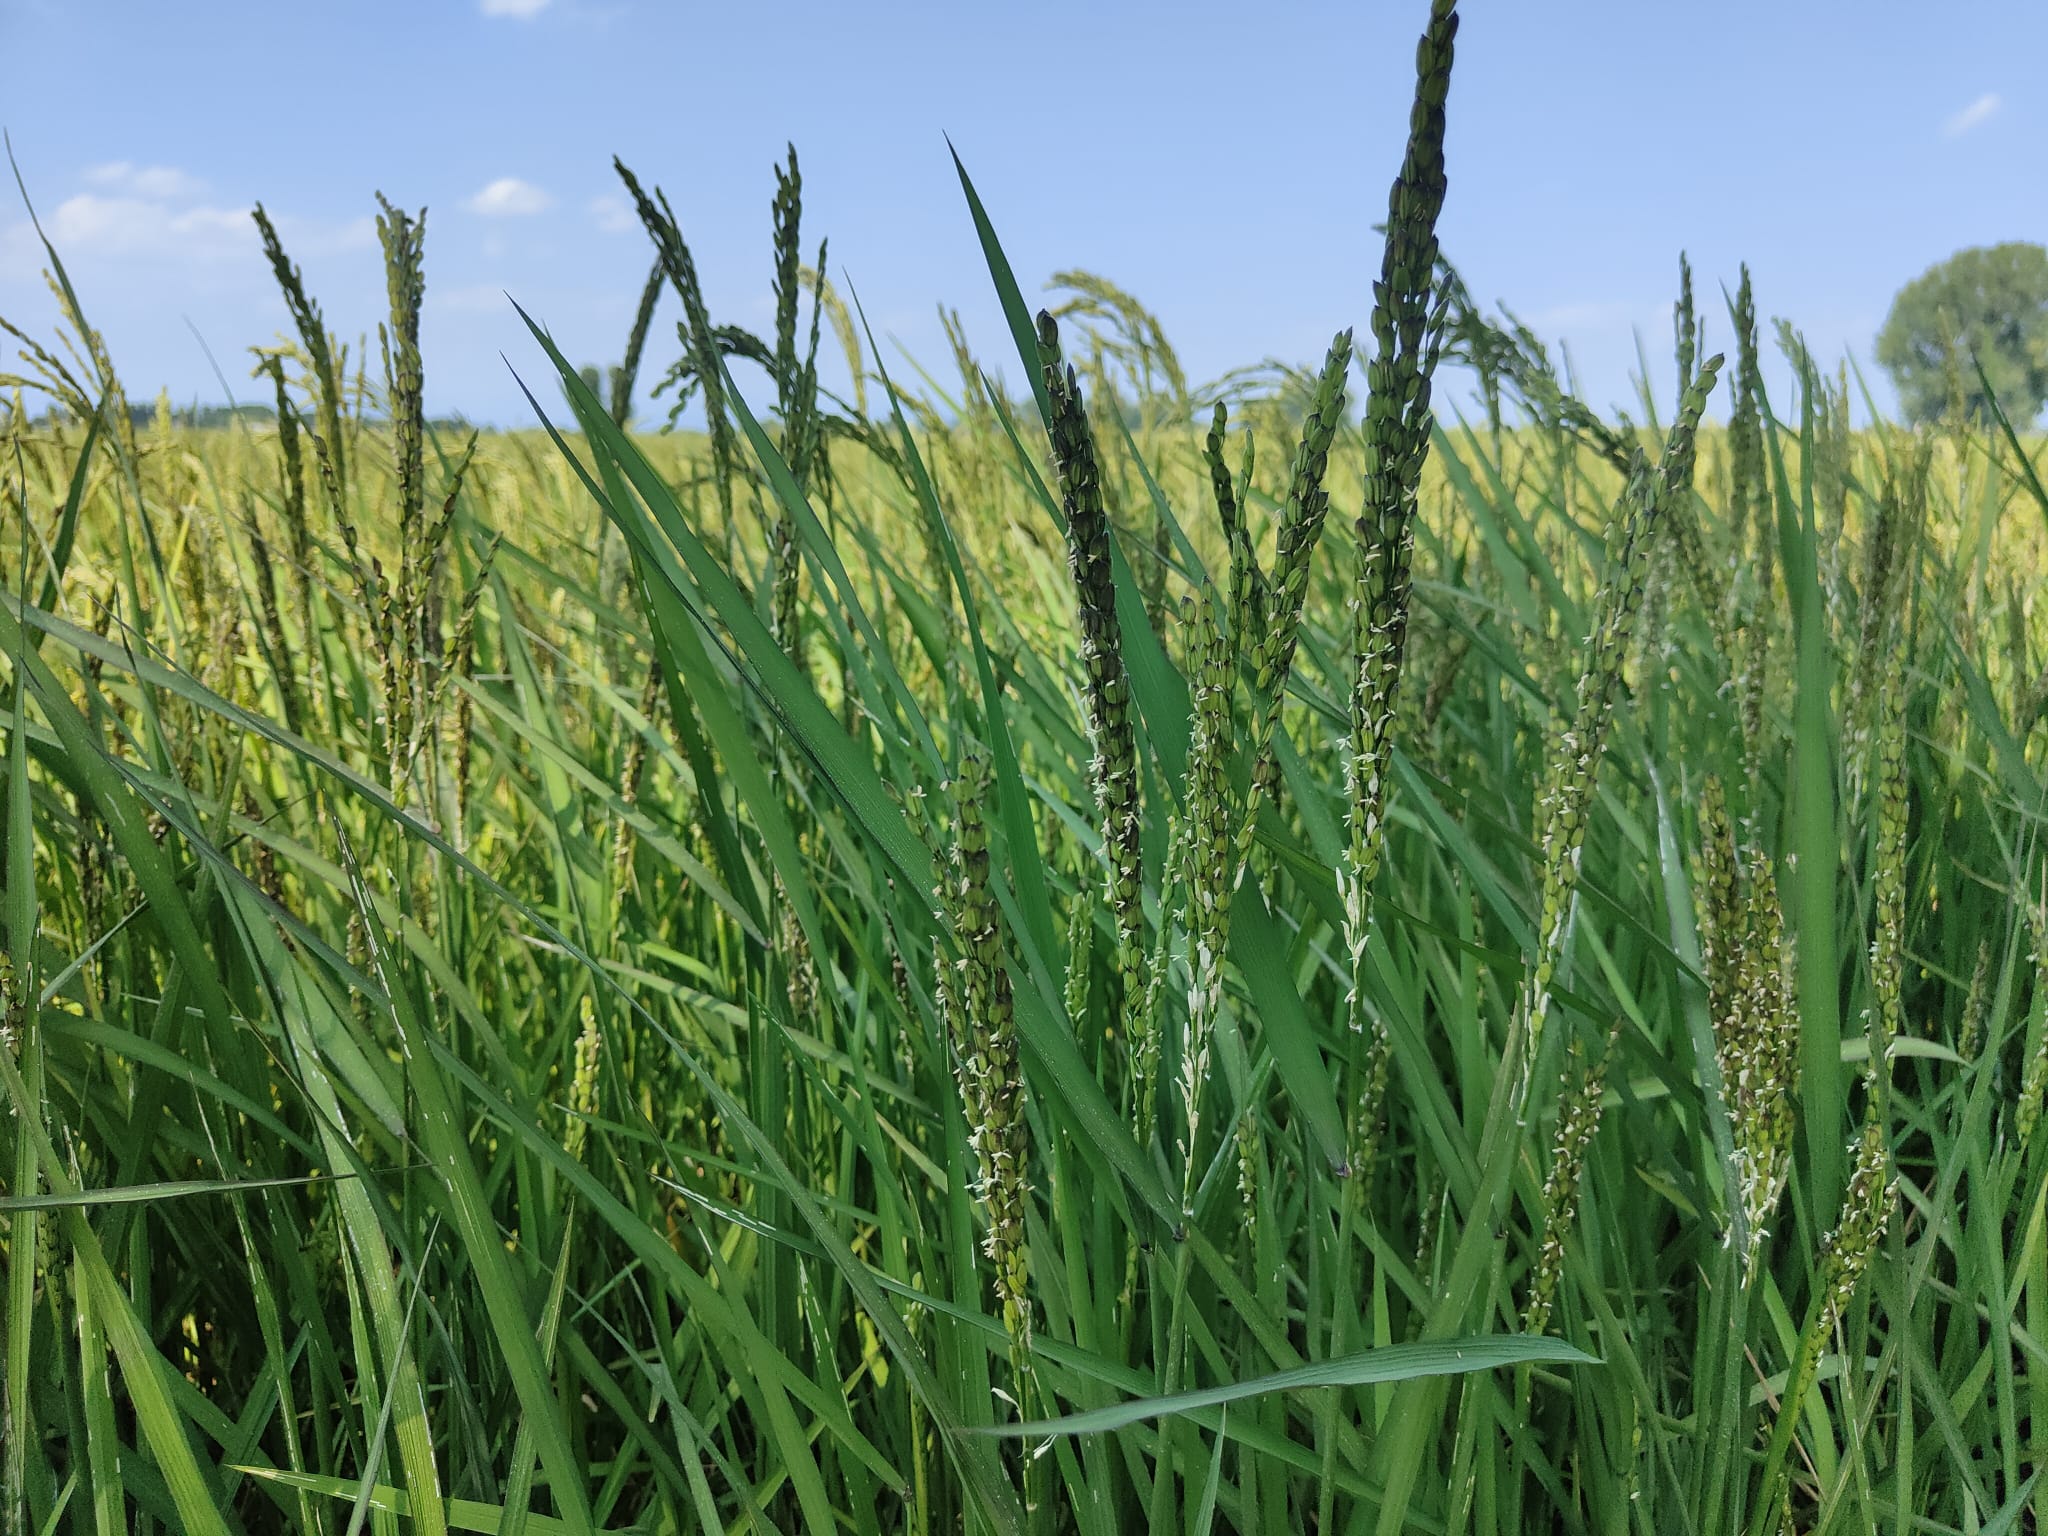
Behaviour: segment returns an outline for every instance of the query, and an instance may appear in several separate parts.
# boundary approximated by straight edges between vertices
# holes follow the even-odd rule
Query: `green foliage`
[[[685,378],[719,402],[724,436],[627,433],[631,379],[585,377],[536,329],[555,434],[460,436],[421,418],[419,223],[387,207],[389,367],[352,373],[274,236],[297,336],[256,359],[274,421],[136,424],[54,255],[74,346],[30,350],[29,372],[64,411],[0,423],[11,539],[0,545],[1,1531],[14,1532],[1038,1533],[2019,1531],[2039,1526],[2048,1442],[2048,853],[2042,448],[2000,416],[1939,435],[1843,426],[1841,397],[1796,347],[1793,393],[1767,397],[1747,282],[1735,294],[1728,431],[1699,425],[1716,366],[1681,322],[1688,383],[1662,432],[1601,420],[1567,394],[1530,335],[1473,312],[1433,247],[1453,7],[1437,0],[1365,365],[1344,331],[1284,412],[1159,390],[1106,413],[1031,318],[985,206],[961,177],[1031,395],[906,393],[801,254],[795,161],[776,177],[773,345],[715,321],[661,194],[637,200],[658,254],[621,373],[634,374],[663,288],[678,292]],[[1494,371],[1486,422],[1448,430],[1427,389],[1439,344]],[[1128,294],[1080,284],[1068,324],[1170,357]],[[862,377],[850,403],[815,389],[825,320]],[[769,371],[758,400],[724,366],[738,355]],[[953,333],[963,384],[995,373]]]
[[[1907,419],[1919,423],[1934,422],[1955,411],[1976,423],[1992,422],[1992,396],[2017,423],[2031,423],[2048,400],[2048,247],[2026,242],[2008,242],[1963,250],[1932,267],[1899,291],[1877,341],[1877,357],[1894,378]]]

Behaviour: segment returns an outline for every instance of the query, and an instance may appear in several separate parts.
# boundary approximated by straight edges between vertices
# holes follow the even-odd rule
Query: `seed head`
[[[598,1075],[601,1040],[593,999],[586,993],[580,1001],[581,1029],[575,1045],[573,1076],[568,1097],[569,1121],[563,1145],[570,1157],[579,1159],[587,1137],[587,1120],[596,1113],[598,1101]]]
[[[1523,1332],[1539,1334],[1547,1327],[1563,1266],[1566,1240],[1576,1216],[1578,1191],[1585,1158],[1601,1119],[1607,1061],[1620,1027],[1617,1019],[1599,1063],[1588,1066],[1583,1042],[1575,1036],[1570,1043],[1567,1087],[1559,1103],[1558,1122],[1542,1197],[1542,1225],[1537,1259],[1523,1318]]]
[[[1184,1207],[1191,1216],[1202,1096],[1207,1083],[1210,1050],[1224,995],[1224,956],[1228,946],[1231,894],[1235,883],[1233,817],[1229,764],[1232,749],[1231,674],[1227,639],[1214,604],[1188,602],[1183,609],[1183,628],[1195,636],[1192,738],[1182,847],[1187,894],[1186,920],[1190,974],[1186,1029],[1181,1055],[1183,1108],[1186,1125]]]
[[[1115,924],[1118,968],[1124,987],[1123,1007],[1127,1030],[1142,1028],[1140,1002],[1144,992],[1143,897],[1136,737],[1130,714],[1130,685],[1124,663],[1111,560],[1111,535],[1094,441],[1075,372],[1063,364],[1057,326],[1050,314],[1041,310],[1037,324],[1038,351],[1051,408],[1050,433],[1054,463],[1061,488],[1068,561],[1078,603],[1087,723],[1094,752],[1091,773],[1109,868],[1108,901]],[[1143,1052],[1143,1041],[1132,1040],[1134,1052]]]
[[[1905,890],[1908,820],[1908,798],[1904,762],[1905,732],[1900,710],[1900,689],[1896,682],[1886,684],[1879,696],[1877,725],[1877,797],[1872,876],[1875,899],[1875,925],[1870,951],[1873,1003],[1869,1018],[1872,1080],[1882,1095],[1889,1091],[1891,1053],[1903,1025]]]
[[[1364,998],[1372,892],[1381,858],[1388,759],[1407,636],[1416,512],[1421,475],[1432,431],[1431,380],[1442,346],[1450,294],[1437,291],[1439,251],[1436,227],[1447,191],[1444,157],[1445,112],[1458,22],[1454,0],[1437,0],[1417,51],[1415,91],[1404,160],[1391,190],[1380,278],[1375,282],[1371,327],[1375,350],[1367,371],[1363,505],[1357,525],[1360,562],[1353,605],[1353,666],[1349,726],[1350,845],[1338,879],[1344,906],[1343,937],[1349,956],[1347,1018],[1356,1034],[1372,1027]],[[1388,1052],[1385,1040],[1374,1040],[1358,1096],[1359,1143],[1376,1147]]]
[[[990,880],[990,855],[983,808],[991,785],[987,758],[977,747],[964,755],[953,789],[956,837],[948,898],[957,958],[954,982],[948,989],[957,1077],[979,1170],[977,1193],[989,1226],[984,1250],[995,1266],[997,1291],[1016,1369],[1025,1369],[1031,1332],[1026,1225],[1028,1190],[1028,1146],[1013,999]]]
[[[1824,1335],[1833,1333],[1869,1266],[1889,1220],[1895,1196],[1882,1122],[1873,1114],[1865,1120],[1837,1226],[1821,1240],[1821,1290],[1823,1309],[1818,1331]]]
[[[1698,424],[1722,360],[1710,357],[1687,392],[1655,472],[1638,457],[1622,496],[1618,529],[1603,587],[1596,603],[1597,618],[1577,688],[1577,704],[1572,723],[1559,735],[1539,797],[1541,874],[1536,953],[1525,993],[1527,1026],[1524,1078],[1540,1051],[1556,968],[1562,961],[1576,894],[1586,825],[1638,609],[1642,601],[1652,535],[1665,508],[1690,490]]]
[[[24,988],[10,958],[0,953],[0,1047],[15,1055],[19,1054],[27,1012]]]

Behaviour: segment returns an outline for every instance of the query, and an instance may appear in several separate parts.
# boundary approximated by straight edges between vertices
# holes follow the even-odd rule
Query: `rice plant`
[[[771,184],[772,337],[712,316],[687,242],[689,204],[619,166],[650,240],[650,273],[617,374],[587,379],[540,325],[519,326],[534,429],[456,436],[426,419],[417,317],[432,259],[423,215],[381,205],[389,300],[372,343],[345,343],[266,216],[255,219],[293,328],[250,353],[275,414],[205,432],[135,411],[54,249],[65,335],[19,342],[4,415],[3,690],[0,1247],[7,1268],[0,1499],[8,1532],[1522,1532],[2020,1531],[2039,1525],[2048,1452],[2048,865],[2043,862],[2043,446],[2002,419],[1849,431],[1846,392],[1785,328],[1790,396],[1768,390],[1748,275],[1719,316],[1680,271],[1677,413],[1643,428],[1575,401],[1526,326],[1477,308],[1438,247],[1458,13],[1431,0],[1367,311],[1315,364],[1191,383],[1157,320],[1114,281],[1069,271],[1035,314],[964,165],[958,179],[1009,334],[950,332],[961,388],[896,379],[810,248],[794,149]],[[662,397],[705,423],[632,431],[634,383],[679,311]],[[857,380],[842,399],[818,380],[825,324]],[[1470,419],[1438,375],[1451,362],[1481,382]]]

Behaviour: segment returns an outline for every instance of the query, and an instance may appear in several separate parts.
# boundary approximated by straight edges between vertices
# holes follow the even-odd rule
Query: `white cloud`
[[[60,203],[43,227],[60,253],[102,256],[126,254],[207,259],[260,250],[259,239],[248,209],[202,205],[179,210],[147,199],[80,193]],[[275,220],[287,248],[294,256],[359,249],[375,240],[374,220],[363,216],[337,225],[280,217]]]
[[[208,288],[260,282],[264,273],[258,234],[246,208],[205,204],[180,207],[166,200],[84,191],[65,199],[42,217],[42,230],[69,265],[102,274],[118,270],[146,270],[153,278],[176,269],[184,280]],[[331,223],[279,214],[274,218],[287,250],[300,262],[360,250],[375,245],[374,221],[366,217]],[[0,281],[26,281],[49,260],[30,222],[24,219],[0,225]]]
[[[519,19],[529,19],[548,7],[550,0],[480,0],[479,8],[482,14],[489,17],[509,17]]]
[[[154,200],[187,200],[198,196],[205,191],[205,183],[176,168],[164,166],[139,166],[127,161],[116,161],[92,167],[85,172],[85,181],[118,194]]]
[[[473,213],[489,217],[536,215],[552,205],[552,198],[539,187],[515,177],[503,177],[491,182],[468,200],[465,206]]]
[[[638,220],[632,209],[623,198],[611,195],[602,195],[592,199],[588,205],[588,211],[599,231],[608,234],[620,234],[630,232],[638,227]]]
[[[202,206],[176,211],[164,202],[135,197],[108,197],[82,192],[59,204],[44,228],[59,250],[91,254],[154,253],[173,247],[200,252],[219,252],[254,243],[256,235],[246,210]]]
[[[2001,110],[2003,104],[2001,96],[1993,91],[1978,97],[1967,106],[1952,116],[1943,124],[1942,133],[1945,138],[1954,139],[1966,134],[1991,118]]]
[[[207,182],[177,167],[120,160],[89,166],[79,176],[84,186],[43,214],[42,230],[64,259],[178,265],[216,282],[260,268],[260,243],[248,206],[209,200]],[[367,216],[338,221],[316,220],[280,213],[273,220],[294,259],[349,252],[375,244],[374,221]],[[48,260],[31,224],[26,219],[0,225],[0,272],[11,278],[40,268]]]

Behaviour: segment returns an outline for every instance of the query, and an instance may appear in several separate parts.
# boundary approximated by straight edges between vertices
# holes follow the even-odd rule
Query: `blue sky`
[[[428,209],[426,351],[429,406],[503,424],[527,419],[502,354],[532,380],[545,369],[503,295],[542,317],[575,360],[616,358],[648,258],[609,169],[613,152],[670,193],[718,319],[767,328],[770,167],[793,138],[803,160],[807,239],[829,234],[834,278],[851,278],[876,329],[940,372],[950,360],[934,308],[957,305],[984,360],[1018,376],[945,149],[949,133],[974,175],[1029,296],[1058,268],[1087,267],[1134,291],[1157,312],[1196,381],[1268,356],[1311,361],[1338,326],[1365,322],[1389,180],[1400,156],[1422,0],[1258,4],[658,4],[651,0],[418,0],[336,6],[231,0],[0,0],[0,112],[29,190],[134,396],[221,397],[195,329],[245,399],[248,352],[286,326],[245,211],[264,201],[336,330],[371,333],[384,307],[372,194]],[[1854,353],[1889,400],[1869,349],[1895,290],[1962,245],[2048,237],[2048,119],[2039,64],[2048,54],[2048,4],[2030,0],[1938,5],[1919,0],[1467,0],[1451,100],[1444,247],[1474,288],[1570,346],[1586,395],[1600,408],[1629,403],[1638,329],[1669,393],[1669,305],[1684,248],[1710,300],[1710,346],[1727,341],[1717,288],[1750,262],[1764,315],[1791,317],[1826,360]],[[12,190],[0,206],[0,314],[45,337],[54,319],[36,274],[42,262]],[[652,358],[674,352],[665,318]]]

